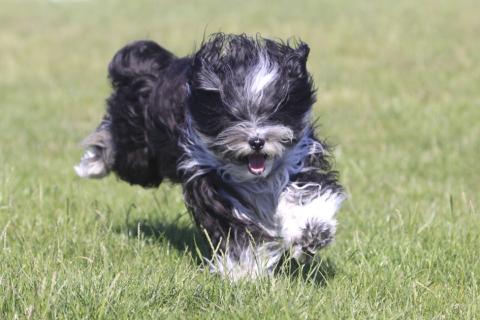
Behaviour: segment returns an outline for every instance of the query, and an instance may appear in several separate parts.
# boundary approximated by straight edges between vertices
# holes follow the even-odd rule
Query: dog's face
[[[195,56],[189,82],[190,94],[189,109],[196,132],[211,152],[224,163],[231,164],[231,174],[244,179],[250,179],[268,176],[277,161],[282,158],[288,149],[292,148],[310,126],[310,111],[315,99],[311,77],[306,69],[306,62],[309,50],[308,46],[302,43],[294,49],[287,44],[264,39],[255,39],[244,36],[226,36],[219,33],[204,44]]]

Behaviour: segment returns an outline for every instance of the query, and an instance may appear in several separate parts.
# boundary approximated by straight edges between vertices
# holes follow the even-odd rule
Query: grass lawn
[[[380,1],[327,0],[261,2],[257,1],[108,1],[76,0],[36,1],[2,0],[0,4],[0,319],[144,319],[185,318],[300,319],[471,319],[480,318],[480,40],[480,2],[472,0]],[[129,186],[113,177],[100,181],[83,181],[75,176],[72,168],[82,153],[77,143],[96,126],[104,110],[104,101],[109,92],[105,69],[112,56],[124,43],[141,38],[154,39],[181,56],[192,52],[204,34],[218,31],[257,34],[285,39],[295,34],[311,45],[309,66],[318,87],[318,101],[314,109],[321,122],[320,134],[335,145],[336,165],[349,196],[339,215],[339,228],[335,244],[322,252],[311,269],[298,272],[281,271],[276,277],[255,282],[228,283],[202,270],[195,248],[200,241],[185,209],[179,187],[165,184],[155,191]]]

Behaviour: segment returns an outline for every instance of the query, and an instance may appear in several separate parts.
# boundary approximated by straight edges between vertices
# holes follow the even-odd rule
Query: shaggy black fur
[[[161,183],[164,177],[176,182],[180,181],[177,171],[176,164],[182,153],[177,143],[181,128],[177,125],[184,122],[185,107],[187,95],[186,91],[187,73],[191,63],[191,59],[176,59],[172,54],[151,41],[139,41],[128,45],[119,51],[114,57],[109,66],[109,76],[114,90],[108,101],[107,118],[111,132],[115,156],[114,165],[112,169],[122,179],[132,184],[136,184],[146,187],[156,187]]]

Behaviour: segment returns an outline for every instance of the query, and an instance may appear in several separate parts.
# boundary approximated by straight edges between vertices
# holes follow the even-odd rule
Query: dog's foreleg
[[[248,279],[252,280],[262,277],[272,276],[277,265],[285,251],[281,243],[275,241],[256,244],[253,241],[239,246],[234,244],[230,244],[225,251],[215,253],[211,259],[207,260],[211,271],[220,275],[225,278],[235,281],[243,279]]]
[[[305,262],[320,249],[326,246],[333,240],[336,230],[337,221],[335,215],[344,197],[343,193],[332,190],[322,190],[322,185],[315,183],[302,184],[292,183],[287,188],[281,196],[277,211],[280,222],[280,233],[286,246],[291,249],[292,256],[300,262]]]
[[[251,279],[271,275],[285,250],[282,243],[264,233],[261,228],[252,224],[248,225],[232,202],[221,189],[222,182],[215,172],[205,174],[193,175],[191,179],[187,178],[183,186],[186,203],[202,233],[204,233],[211,248],[212,257],[207,259],[210,271],[230,280]],[[190,174],[200,170],[186,171]]]

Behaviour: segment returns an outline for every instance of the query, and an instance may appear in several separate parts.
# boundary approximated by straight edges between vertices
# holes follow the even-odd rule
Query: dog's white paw
[[[285,243],[291,250],[292,256],[300,262],[313,255],[320,249],[326,246],[333,240],[336,230],[337,221],[335,215],[341,204],[344,198],[344,194],[334,193],[327,191],[321,193],[319,186],[317,191],[314,195],[309,191],[307,201],[305,198],[306,192],[302,189],[290,188],[282,196],[278,207],[277,214],[281,222],[281,228],[280,233]]]

